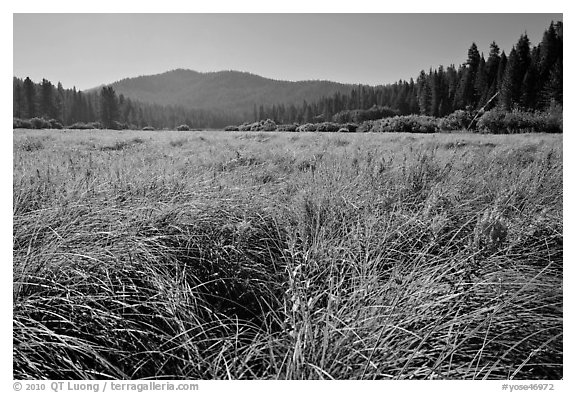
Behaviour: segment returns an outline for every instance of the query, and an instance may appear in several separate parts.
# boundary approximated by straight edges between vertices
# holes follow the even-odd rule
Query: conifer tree
[[[35,108],[35,97],[36,95],[34,83],[33,83],[28,76],[24,81],[23,84],[24,98],[26,110],[26,114],[28,118],[35,117],[36,113]]]
[[[424,70],[422,70],[417,80],[418,93],[417,91],[419,111],[421,115],[426,115],[430,112],[431,102],[431,91],[426,74],[425,74]]]
[[[103,87],[101,91],[100,98],[100,117],[102,124],[105,128],[112,129],[116,129],[116,122],[118,118],[119,111],[118,110],[118,101],[115,92],[112,87]],[[90,106],[88,103],[87,108],[89,112]]]
[[[522,76],[519,71],[520,69],[518,56],[514,47],[510,52],[504,73],[504,75],[500,89],[499,101],[502,108],[506,110],[510,110],[514,104],[519,101]]]
[[[486,102],[490,97],[486,97],[489,93],[488,77],[486,70],[486,64],[485,60],[482,55],[480,61],[476,75],[476,78],[474,83],[475,95],[477,97],[477,101],[476,108],[481,108]]]
[[[14,77],[13,86],[13,116],[17,118],[22,118],[25,110],[24,107],[24,100],[23,89],[18,79]]]
[[[530,42],[526,34],[522,34],[516,46],[516,52],[518,59],[518,75],[519,73],[518,79],[521,80],[523,79],[525,74],[530,66],[531,60],[531,53]]]
[[[47,118],[54,118],[58,116],[55,113],[55,107],[53,90],[54,90],[52,83],[46,79],[42,79],[40,94],[40,115]]]
[[[60,122],[65,123],[67,119],[66,112],[66,102],[65,91],[61,83],[62,82],[58,82],[56,90],[55,109],[56,114],[55,118],[57,118]]]
[[[537,107],[537,102],[538,85],[540,77],[538,71],[539,57],[539,48],[536,47],[532,50],[530,62],[522,81],[520,102],[521,106],[527,109]]]
[[[563,51],[562,22],[557,22],[556,24],[552,23],[549,28],[545,31],[540,47],[539,70],[539,76],[537,105],[541,108],[546,107],[552,99],[558,102],[562,102],[562,63]]]
[[[549,81],[545,84],[543,94],[547,101],[548,106],[552,101],[563,105],[563,71],[562,73],[563,65],[561,59],[558,59],[551,69]]]
[[[490,86],[494,82],[497,76],[499,66],[501,57],[500,54],[500,49],[497,44],[493,41],[490,46],[490,51],[488,57],[486,61],[486,68],[487,82]]]

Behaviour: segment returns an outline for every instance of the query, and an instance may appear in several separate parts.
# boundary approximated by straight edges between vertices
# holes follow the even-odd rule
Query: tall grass
[[[562,379],[562,139],[555,135],[480,135],[290,134],[192,133],[90,132],[52,131],[48,139],[44,131],[20,130],[14,133],[14,377],[41,379],[141,378],[228,379],[250,378],[285,379]]]

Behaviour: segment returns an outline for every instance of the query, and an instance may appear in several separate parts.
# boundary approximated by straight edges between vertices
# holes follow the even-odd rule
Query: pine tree
[[[522,34],[515,48],[517,53],[519,65],[519,72],[523,75],[527,70],[530,64],[531,59],[531,55],[530,42],[526,34]]]
[[[556,61],[561,56],[562,48],[562,43],[557,30],[557,25],[551,23],[549,28],[544,32],[541,44],[540,45],[540,58],[538,64],[541,75],[547,80],[549,76],[549,73]]]
[[[486,64],[485,60],[483,56],[481,56],[480,62],[477,70],[475,82],[474,81],[475,96],[477,100],[476,108],[481,108],[486,102],[490,97],[486,97],[489,93],[488,77],[486,69]]]
[[[423,115],[427,115],[430,111],[431,107],[431,91],[430,86],[428,82],[428,78],[423,69],[417,80],[417,84],[418,90],[417,94],[418,98],[419,113]]]
[[[561,72],[563,59],[563,51],[562,22],[557,22],[556,24],[552,23],[549,28],[545,31],[540,47],[538,92],[537,95],[538,107],[542,108],[548,106],[552,99],[558,102],[562,102],[562,76]]]
[[[519,59],[515,47],[510,51],[500,90],[499,103],[503,109],[510,110],[514,104],[518,103],[520,96],[521,82],[523,77],[520,73]]]
[[[473,42],[471,46],[468,51],[468,56],[467,63],[468,67],[472,72],[472,76],[475,77],[475,74],[478,69],[480,62],[481,57],[476,44]]]
[[[35,117],[36,113],[36,105],[35,101],[36,95],[34,83],[33,83],[28,76],[24,81],[23,84],[24,98],[26,110],[26,114],[28,118]]]
[[[24,105],[24,98],[23,89],[20,82],[17,78],[13,78],[13,116],[20,119],[23,115],[25,110]]]
[[[41,94],[40,103],[40,112],[41,116],[48,118],[53,118],[57,117],[55,109],[54,96],[54,88],[51,82],[43,78],[40,89]]]
[[[476,76],[480,64],[481,58],[475,43],[473,43],[469,49],[467,62],[460,68],[460,78],[454,101],[454,105],[455,109],[463,109],[476,106],[480,98],[475,88]]]
[[[500,91],[501,88],[505,77],[506,70],[508,63],[508,59],[505,53],[503,51],[502,53],[500,61],[498,68],[496,83],[497,90]]]
[[[514,105],[522,105],[523,81],[524,81],[531,62],[530,53],[530,43],[526,34],[522,34],[517,44],[511,51],[509,55],[504,76],[500,90],[500,103],[503,108],[507,110],[511,109]]]
[[[538,85],[540,77],[538,69],[539,59],[539,47],[535,47],[532,51],[530,63],[522,81],[520,102],[521,106],[527,109],[534,108],[537,106]]]
[[[103,87],[101,91],[100,98],[100,117],[102,124],[105,128],[112,129],[116,129],[116,122],[118,118],[118,101],[115,92],[112,87]]]
[[[486,61],[486,69],[487,81],[488,85],[492,85],[495,80],[496,80],[499,66],[501,57],[500,54],[500,49],[497,44],[493,41],[490,47],[490,51],[488,57]]]
[[[550,71],[550,76],[549,80],[544,87],[543,94],[547,101],[548,105],[552,103],[553,101],[560,104],[563,104],[563,65],[561,59],[558,59]]]
[[[55,107],[56,117],[60,122],[65,123],[66,121],[66,104],[65,91],[61,83],[62,82],[58,82],[56,90]]]

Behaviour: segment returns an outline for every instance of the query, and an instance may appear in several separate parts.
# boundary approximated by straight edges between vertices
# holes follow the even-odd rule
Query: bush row
[[[19,128],[28,129],[61,129],[65,128],[70,129],[84,130],[97,129],[104,129],[105,127],[99,122],[76,122],[65,127],[57,120],[53,119],[49,119],[34,117],[36,118],[27,119],[13,118],[13,129]],[[140,129],[146,131],[152,131],[157,130],[151,126],[146,126],[141,128],[136,125],[118,122],[115,121],[111,129],[120,130],[130,129],[135,130]],[[184,124],[176,127],[176,130],[181,131],[188,131],[192,129],[188,125]]]
[[[487,132],[497,134],[535,132],[558,133],[563,132],[563,123],[562,107],[553,107],[545,112],[530,112],[515,110],[508,112],[496,109],[484,113],[478,120],[477,125],[477,129],[482,132]]]
[[[523,111],[516,109],[510,112],[495,109],[484,112],[475,118],[472,112],[458,110],[443,118],[419,115],[409,115],[389,117],[376,120],[369,120],[359,123],[350,122],[346,123],[330,122],[295,124],[282,124],[278,125],[270,119],[252,123],[245,123],[239,126],[229,126],[224,129],[228,131],[277,131],[300,132],[394,132],[417,133],[432,133],[444,131],[470,130],[472,131],[498,134],[505,133],[536,132],[557,133],[563,131],[562,123],[563,119],[562,106],[553,106],[545,112],[537,112]]]
[[[397,132],[420,133],[433,133],[439,131],[439,119],[428,116],[409,115],[407,116],[399,116],[372,121],[363,122],[358,129],[358,132]]]
[[[17,118],[13,118],[13,128],[41,129],[62,129],[63,125],[55,119],[48,119],[40,118],[36,117],[28,120],[25,120]]]
[[[433,133],[441,131],[449,131],[464,130],[469,128],[473,131],[497,134],[533,132],[559,133],[563,132],[563,114],[561,106],[553,105],[546,111],[534,112],[518,110],[507,112],[496,108],[485,112],[476,118],[473,125],[474,116],[471,112],[459,110],[443,118],[419,115],[411,115],[387,117],[376,120],[367,120],[360,123],[352,122],[330,122],[295,124],[278,124],[270,119],[263,120],[256,122],[247,122],[237,126],[226,126],[224,131],[273,131],[296,132],[394,132],[417,133]],[[13,128],[48,129],[62,129],[63,125],[55,119],[34,118],[27,120],[13,118]],[[103,129],[102,123],[97,122],[85,123],[78,122],[66,127],[72,129]],[[115,122],[113,129],[138,129],[133,125]],[[188,131],[192,128],[184,124],[177,127],[177,131]],[[154,127],[147,126],[141,129],[147,131],[154,131]]]
[[[311,123],[307,123],[300,125],[295,123],[293,124],[277,124],[272,120],[267,118],[267,120],[251,123],[244,123],[239,126],[228,126],[223,129],[226,131],[271,131],[294,132],[355,132],[359,125],[352,123],[343,124],[331,122]]]

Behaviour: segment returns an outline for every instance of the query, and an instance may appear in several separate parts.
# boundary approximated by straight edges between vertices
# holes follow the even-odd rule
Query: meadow
[[[562,134],[490,135],[461,133],[441,134],[222,132],[159,132],[91,130],[13,130],[13,374],[15,379],[163,379],[559,379],[563,377],[563,263]]]

